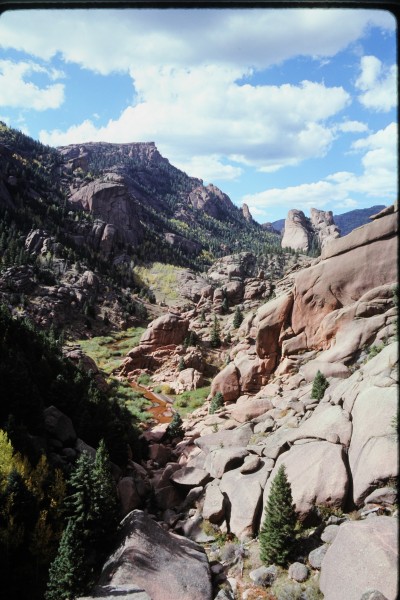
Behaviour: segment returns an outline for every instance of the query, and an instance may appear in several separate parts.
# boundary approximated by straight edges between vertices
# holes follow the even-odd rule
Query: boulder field
[[[309,267],[293,273],[276,288],[277,297],[263,304],[248,324],[241,329],[243,337],[230,353],[230,362],[212,381],[210,399],[218,390],[224,395],[224,406],[211,415],[206,404],[184,419],[184,438],[168,444],[161,426],[145,434],[150,446],[149,459],[140,465],[132,463],[131,486],[120,486],[121,501],[126,508],[127,522],[143,524],[146,517],[128,510],[143,508],[149,488],[158,506],[158,516],[157,535],[170,536],[180,545],[179,558],[186,562],[187,551],[194,562],[189,588],[176,587],[162,598],[233,598],[233,592],[212,592],[206,562],[197,545],[187,546],[177,536],[184,536],[196,544],[212,541],[218,533],[236,536],[245,545],[258,535],[272,482],[281,464],[285,465],[298,518],[307,527],[320,512],[332,515],[321,535],[321,544],[309,553],[304,565],[293,563],[288,577],[298,582],[320,573],[320,587],[326,600],[397,599],[397,538],[396,483],[398,471],[397,409],[398,393],[397,284],[397,211],[384,214],[345,237],[331,241]],[[123,545],[105,567],[98,597],[125,596],[122,587],[134,582],[139,592],[158,599],[158,573],[151,572],[152,586],[138,571],[143,536],[128,550]],[[127,375],[132,362],[157,354],[157,340],[161,338],[165,347],[181,343],[190,326],[190,316],[170,316],[153,321],[136,351],[130,353],[124,366]],[[329,384],[321,398],[312,397],[313,380],[319,370]],[[129,582],[123,574],[128,562],[135,575]],[[197,574],[204,579],[204,591],[198,591]],[[120,592],[107,595],[105,585]],[[181,572],[179,586],[188,585]],[[173,574],[186,567],[173,565]],[[239,583],[230,580],[231,590]],[[351,521],[349,513],[358,515]]]

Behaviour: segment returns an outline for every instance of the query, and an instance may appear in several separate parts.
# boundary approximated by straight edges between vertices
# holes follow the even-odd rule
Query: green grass
[[[151,415],[145,411],[153,404],[148,400],[139,392],[133,389],[127,381],[123,380],[119,380],[112,378],[111,383],[114,388],[116,397],[117,397],[120,403],[124,405],[138,422],[144,422],[151,419]]]
[[[121,404],[127,408],[136,422],[146,422],[151,416],[146,411],[151,404],[140,392],[133,390],[127,381],[117,379],[112,376],[112,372],[121,365],[123,359],[129,350],[138,345],[145,328],[138,327],[128,329],[109,336],[94,337],[88,340],[79,340],[78,342],[82,349],[82,351],[93,359],[100,370],[105,375],[108,382],[114,388],[115,394]]]
[[[210,386],[206,386],[192,391],[187,391],[175,396],[173,406],[180,414],[183,417],[203,405],[206,399],[210,393]]]
[[[91,357],[96,363],[98,367],[106,376],[110,376],[114,369],[120,366],[122,360],[126,355],[129,350],[138,345],[141,337],[145,329],[140,327],[136,327],[119,332],[111,336],[94,337],[87,340],[78,340],[77,342],[81,347],[84,353]]]

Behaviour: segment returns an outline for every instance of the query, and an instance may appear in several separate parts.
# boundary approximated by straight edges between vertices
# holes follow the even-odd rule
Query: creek
[[[133,390],[138,392],[148,400],[151,402],[151,406],[145,410],[152,415],[151,425],[158,424],[169,423],[171,420],[173,415],[172,406],[172,399],[165,395],[154,392],[145,387],[140,385],[135,382],[129,382]]]

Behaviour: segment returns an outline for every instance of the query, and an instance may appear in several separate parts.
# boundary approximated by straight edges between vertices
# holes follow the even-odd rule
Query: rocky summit
[[[395,600],[398,596],[398,516],[397,501],[398,453],[398,204],[373,211],[368,222],[343,235],[330,212],[312,209],[309,219],[297,209],[289,211],[282,237],[271,224],[257,225],[246,204],[239,210],[222,191],[174,168],[152,142],[124,144],[86,143],[52,150],[1,124],[0,131],[0,381],[2,392],[0,411],[0,572],[6,597],[15,600],[118,598],[149,600],[282,600],[288,598],[308,600]]]

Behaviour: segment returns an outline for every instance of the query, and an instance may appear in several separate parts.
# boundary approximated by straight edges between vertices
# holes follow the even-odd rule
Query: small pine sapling
[[[209,414],[212,414],[216,412],[219,408],[223,407],[224,403],[224,400],[223,395],[221,392],[217,392],[211,400],[209,410]]]
[[[329,385],[329,384],[325,376],[318,370],[314,379],[312,388],[311,393],[311,399],[321,400],[323,398],[325,391]]]

